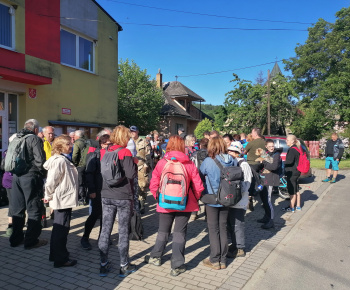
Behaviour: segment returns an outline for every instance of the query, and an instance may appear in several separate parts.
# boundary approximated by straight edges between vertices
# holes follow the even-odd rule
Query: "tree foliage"
[[[234,75],[235,79],[231,81],[234,83],[234,89],[226,94],[225,107],[227,111],[227,120],[224,126],[227,128],[222,131],[229,132],[236,131],[237,133],[242,132],[248,132],[255,127],[261,127],[263,135],[267,133],[267,87],[259,84],[253,84],[249,81],[239,79],[237,75]],[[271,132],[275,134],[285,134],[285,127],[291,123],[296,115],[296,109],[297,95],[294,90],[294,83],[281,75],[278,75],[271,80],[270,91]]]
[[[203,104],[193,103],[193,105],[199,109],[209,116],[214,119],[215,117],[215,112],[219,106],[217,105],[207,104]]]
[[[145,134],[153,130],[158,126],[160,115],[160,111],[164,103],[161,89],[157,88],[155,80],[151,80],[146,70],[141,70],[134,61],[129,62],[128,58],[126,61],[120,60],[119,66],[118,89],[118,117],[120,122],[126,126],[136,125],[139,129],[141,134]]]
[[[194,129],[194,133],[197,139],[200,139],[204,137],[203,134],[205,131],[209,131],[209,132],[213,130],[214,129],[212,121],[210,121],[210,120],[206,118],[199,122],[195,130]]]
[[[306,137],[309,131],[307,128],[314,128],[316,132],[312,136],[317,139],[324,132],[330,128],[332,128],[336,121],[345,121],[350,119],[350,8],[344,8],[336,13],[336,19],[335,23],[329,23],[321,18],[313,27],[309,28],[309,36],[304,45],[298,45],[295,50],[296,56],[286,61],[286,69],[290,70],[293,74],[297,84],[297,91],[303,97],[300,106],[305,111],[300,120],[293,125],[293,128],[297,130]],[[306,131],[301,131],[299,125],[305,128]]]

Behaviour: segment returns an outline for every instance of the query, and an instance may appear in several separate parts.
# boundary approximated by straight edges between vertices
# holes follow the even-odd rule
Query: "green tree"
[[[126,61],[120,60],[119,66],[118,89],[118,117],[120,122],[126,126],[136,125],[139,129],[141,134],[145,134],[155,129],[158,125],[160,117],[160,111],[164,103],[161,89],[157,88],[155,80],[151,80],[146,70],[141,70],[134,61],[129,62],[128,58]]]
[[[311,123],[304,126],[316,128],[318,125],[316,136],[319,136],[322,132],[326,132],[337,120],[342,121],[348,121],[350,118],[350,52],[350,7],[342,9],[336,13],[336,19],[335,23],[329,23],[321,18],[313,27],[309,28],[309,35],[304,45],[298,44],[295,50],[296,56],[285,61],[286,69],[291,71],[297,83],[297,91],[302,97],[301,105],[305,113],[298,122],[302,123],[307,121]],[[297,125],[292,126],[297,129]]]
[[[203,134],[205,131],[209,131],[209,132],[213,130],[213,122],[206,118],[199,122],[195,130],[194,129],[194,133],[197,139],[200,139],[204,137]]]

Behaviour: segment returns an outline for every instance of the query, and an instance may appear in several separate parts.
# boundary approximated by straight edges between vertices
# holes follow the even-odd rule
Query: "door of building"
[[[13,133],[17,132],[18,116],[18,105],[17,107],[18,99],[17,101],[18,96],[17,94],[1,91],[0,92],[0,147],[1,157],[4,150],[8,149],[9,138]]]

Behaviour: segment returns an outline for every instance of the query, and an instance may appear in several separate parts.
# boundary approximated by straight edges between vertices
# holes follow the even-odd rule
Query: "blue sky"
[[[131,5],[132,4],[197,13],[233,17],[290,22],[315,23],[320,17],[333,23],[335,19],[335,13],[343,7],[349,7],[349,1],[341,0],[334,1],[324,0],[296,0],[292,1],[278,0],[259,1],[255,0],[247,1],[224,0],[210,1],[160,1],[150,0],[146,1],[136,0],[98,0],[97,2],[123,27],[123,31],[119,33],[119,59],[124,59],[134,60],[136,64],[154,78],[160,67],[163,75],[163,82],[176,80],[174,76],[179,76],[178,80],[205,99],[207,104],[219,105],[224,103],[226,93],[233,89],[232,78],[232,73],[238,74],[241,79],[255,81],[259,71],[263,71],[266,78],[268,69],[272,70],[273,64],[241,70],[235,69],[269,63],[294,56],[297,43],[303,44],[307,38],[307,29],[312,24],[285,23],[206,16],[155,9]],[[130,23],[160,25],[202,27],[254,29],[292,29],[295,31],[249,30],[198,29],[163,27],[131,24]],[[224,71],[233,70],[229,72],[189,77],[184,76]],[[283,63],[279,64],[283,72]]]

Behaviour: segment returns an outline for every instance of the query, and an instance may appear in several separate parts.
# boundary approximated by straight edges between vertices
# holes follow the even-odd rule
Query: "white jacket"
[[[76,207],[78,206],[78,191],[79,187],[78,182],[78,172],[73,163],[68,160],[65,156],[61,155],[55,154],[48,159],[44,164],[44,168],[48,170],[47,179],[45,185],[45,199],[50,201],[49,204],[50,207],[55,210],[60,209],[66,209]]]
[[[242,198],[237,204],[232,207],[233,208],[245,209],[246,210],[248,205],[249,199],[249,190],[252,180],[252,174],[251,169],[249,165],[245,160],[244,158],[236,158],[235,161],[235,165],[237,166],[239,161],[243,160],[243,161],[240,166],[242,169],[244,176],[244,180],[241,182]]]

